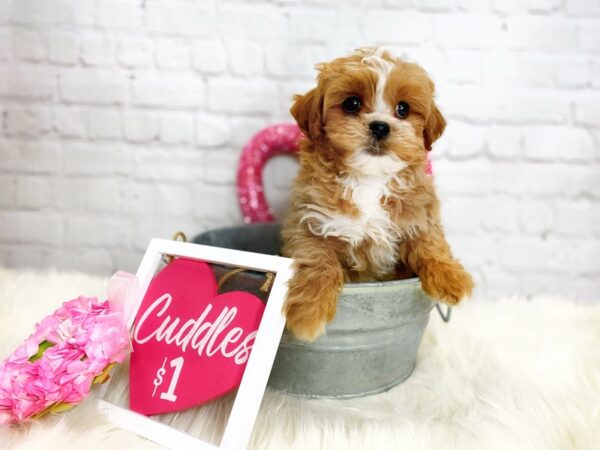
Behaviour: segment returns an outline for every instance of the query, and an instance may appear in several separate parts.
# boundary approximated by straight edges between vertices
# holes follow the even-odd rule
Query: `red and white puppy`
[[[296,273],[291,281],[284,309],[288,327],[297,338],[310,341],[322,334],[325,326],[335,315],[337,298],[344,282],[396,279],[400,274],[418,274],[424,291],[433,298],[454,305],[470,294],[473,286],[471,277],[453,256],[445,239],[440,221],[439,203],[430,177],[426,173],[426,152],[445,129],[445,121],[434,102],[434,84],[418,65],[404,62],[379,49],[360,49],[353,54],[318,66],[317,86],[304,95],[295,97],[291,112],[305,136],[300,145],[300,170],[294,184],[291,208],[283,227],[283,255],[294,258]]]

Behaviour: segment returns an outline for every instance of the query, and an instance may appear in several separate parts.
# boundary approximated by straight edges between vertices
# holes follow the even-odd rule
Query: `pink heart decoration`
[[[217,295],[217,284],[209,265],[200,261],[178,258],[166,266],[151,282],[135,320],[133,331],[133,347],[130,366],[130,408],[134,411],[147,415],[179,411],[208,402],[226,394],[239,386],[265,307],[264,303],[257,297],[246,292],[238,291]]]

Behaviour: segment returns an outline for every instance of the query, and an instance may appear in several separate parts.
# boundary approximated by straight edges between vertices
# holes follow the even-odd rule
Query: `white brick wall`
[[[421,63],[437,83],[439,104],[450,125],[432,153],[448,237],[455,252],[476,276],[479,296],[549,293],[599,301],[600,281],[600,2],[596,0],[360,0],[339,2],[328,0],[176,0],[0,0],[0,264],[89,270],[107,274],[118,269],[133,270],[151,236],[168,237],[180,228],[191,236],[205,229],[242,222],[235,198],[235,166],[242,144],[265,124],[287,120],[291,94],[305,91],[313,85],[314,65],[363,45],[386,45],[398,55]],[[280,217],[284,213],[296,164],[284,157],[266,167],[267,195]]]

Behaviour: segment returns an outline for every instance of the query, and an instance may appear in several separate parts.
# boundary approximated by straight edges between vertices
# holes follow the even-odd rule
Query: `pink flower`
[[[56,330],[61,322],[61,320],[55,315],[50,315],[43,319],[40,323],[36,325],[36,329],[29,339],[35,340],[37,343],[42,342],[45,340],[55,343],[59,341],[59,339],[56,335]]]
[[[58,403],[78,403],[88,394],[93,381],[110,363],[122,361],[130,349],[129,335],[123,316],[120,312],[111,314],[109,301],[100,302],[95,298],[82,296],[65,303],[52,314],[37,324],[33,334],[7,358],[0,363],[0,425],[23,421]]]
[[[2,364],[0,364],[0,368],[5,362],[9,362],[13,364],[22,364],[23,362],[28,360],[31,355],[28,354],[27,347],[25,343],[24,343],[18,347]]]
[[[11,399],[6,391],[0,388],[0,426],[7,424],[12,420],[13,400]]]
[[[92,359],[103,360],[111,362],[121,362],[129,352],[130,348],[130,344],[129,335],[122,332],[122,325],[125,321],[121,313],[114,313],[92,318],[87,326],[89,333],[89,337],[85,347],[85,351],[87,355],[91,355]]]

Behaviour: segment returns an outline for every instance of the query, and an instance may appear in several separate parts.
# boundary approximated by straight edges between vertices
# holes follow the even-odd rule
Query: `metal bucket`
[[[283,335],[269,380],[270,388],[305,397],[318,398],[347,398],[363,396],[384,391],[405,380],[411,373],[415,365],[417,351],[434,304],[423,292],[418,278],[385,282],[345,284],[339,298],[336,317],[326,328],[326,334],[312,343],[299,342],[287,330]],[[276,255],[280,247],[279,235],[280,227],[275,224],[257,224],[209,231],[194,238],[193,242],[216,246]],[[260,275],[245,272],[239,281],[240,285],[258,283],[249,281]]]

